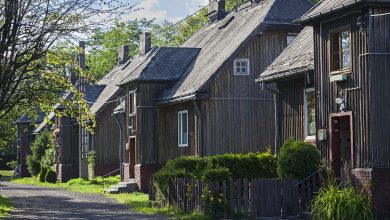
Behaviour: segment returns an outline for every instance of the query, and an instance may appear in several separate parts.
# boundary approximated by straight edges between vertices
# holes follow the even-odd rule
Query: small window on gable
[[[330,38],[330,67],[331,73],[337,73],[341,71],[346,71],[350,70],[351,62],[350,36],[350,34],[349,30],[343,30],[337,32],[331,33]]]
[[[293,34],[289,35],[291,34],[287,35],[287,45],[291,44],[291,43],[296,37],[296,35],[291,35]]]
[[[179,111],[178,114],[178,146],[181,147],[187,147],[188,145],[188,110],[183,110],[185,111]]]
[[[246,59],[235,59],[234,62],[234,75],[249,75],[250,73],[250,64],[249,59],[245,58]]]
[[[129,111],[129,115],[134,115],[136,111],[136,104],[135,91],[131,91],[129,92],[129,96],[128,101],[129,99],[128,107]]]

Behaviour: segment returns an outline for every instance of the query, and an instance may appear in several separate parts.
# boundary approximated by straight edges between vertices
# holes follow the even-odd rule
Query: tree
[[[119,15],[131,12],[135,6],[120,1],[104,0],[0,0],[0,119],[4,118],[17,106],[27,106],[49,112],[53,110],[54,104],[59,102],[67,108],[74,115],[87,115],[79,118],[82,125],[86,125],[86,121],[92,118],[84,99],[82,102],[83,95],[78,92],[76,87],[67,80],[64,69],[72,63],[67,55],[52,49],[57,43],[67,38],[74,39],[79,33],[87,33],[90,28],[99,26],[109,20],[118,18]],[[70,100],[62,99],[64,91],[74,93]],[[88,78],[87,73],[76,67],[80,74]]]
[[[41,167],[41,161],[45,156],[46,151],[49,149],[54,149],[54,139],[52,135],[49,131],[45,130],[37,135],[37,137],[33,143],[32,142],[31,150],[32,154],[28,156],[27,156],[26,160],[28,169],[29,171],[32,176],[37,176],[40,171]]]

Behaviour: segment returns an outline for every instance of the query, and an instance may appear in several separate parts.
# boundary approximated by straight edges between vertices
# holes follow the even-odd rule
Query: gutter
[[[306,66],[308,67],[303,67],[289,70],[284,72],[273,74],[269,76],[266,76],[255,79],[255,82],[264,83],[270,82],[278,80],[281,80],[288,77],[292,77],[300,75],[307,71],[312,71],[315,69],[311,66]]]
[[[274,103],[274,125],[275,129],[274,142],[274,151],[275,155],[277,153],[277,149],[279,145],[279,125],[278,108],[279,110],[277,103],[277,98],[280,93],[279,91],[268,87],[262,83],[262,88],[267,90],[273,93],[274,97],[273,99]]]

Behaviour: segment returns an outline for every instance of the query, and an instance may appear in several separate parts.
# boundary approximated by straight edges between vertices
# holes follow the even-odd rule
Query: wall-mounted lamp
[[[340,98],[336,98],[335,102],[339,105],[339,111],[344,112],[345,112],[345,108],[346,110],[344,99]]]

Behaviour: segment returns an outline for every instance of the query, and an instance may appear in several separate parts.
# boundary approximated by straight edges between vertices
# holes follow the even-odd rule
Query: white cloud
[[[160,3],[159,0],[142,0],[139,5],[137,5],[138,8],[142,8],[142,10],[137,10],[139,11],[132,12],[125,16],[124,15],[124,20],[132,20],[138,18],[138,19],[142,18],[153,19],[155,18],[158,21],[162,21],[167,19],[167,11],[163,10],[155,10],[156,6]]]

